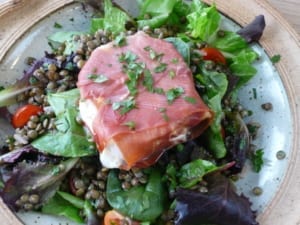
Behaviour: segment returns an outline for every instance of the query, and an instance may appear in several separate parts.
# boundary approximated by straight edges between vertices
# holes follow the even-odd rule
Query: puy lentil
[[[265,103],[261,105],[262,109],[267,110],[265,111],[270,111],[274,108],[273,107],[272,103],[268,102],[269,103]]]
[[[278,151],[276,154],[276,158],[279,160],[281,160],[285,158],[286,157],[286,153],[282,150]]]
[[[258,187],[254,187],[252,190],[253,194],[258,196],[262,194],[263,192],[262,188]]]

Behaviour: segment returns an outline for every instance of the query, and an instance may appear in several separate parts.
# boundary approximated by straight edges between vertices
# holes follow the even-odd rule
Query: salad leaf
[[[258,15],[260,16],[255,17],[255,19],[249,24],[243,28],[238,31],[237,33],[241,36],[249,43],[256,41],[258,41],[261,37],[262,36],[266,23],[265,25],[265,20],[263,15]]]
[[[190,65],[190,45],[182,40],[181,38],[174,37],[170,37],[163,40],[167,40],[165,41],[172,43],[177,50],[182,56],[187,64]]]
[[[190,190],[180,189],[176,194],[176,205],[175,210],[177,217],[175,220],[175,225],[190,225],[207,224],[230,225],[234,224],[237,225],[259,225],[255,220],[256,215],[251,209],[251,205],[249,201],[246,197],[237,194],[233,185],[230,180],[219,174],[216,174],[209,179],[208,193],[203,193]]]
[[[48,101],[54,111],[54,112],[56,115],[60,115],[62,113],[67,109],[71,107],[77,107],[75,106],[79,104],[78,103],[80,96],[79,89],[73,89],[68,91],[57,93],[49,93],[47,96]]]
[[[80,214],[80,210],[83,210],[84,215],[86,218],[86,225],[98,225],[102,222],[100,222],[100,218],[96,216],[95,212],[91,204],[88,200],[84,200],[66,192],[58,191],[54,197],[46,204],[42,207],[42,212],[50,214],[64,216],[77,222],[81,223],[85,222],[83,218],[79,216]]]
[[[215,112],[215,117],[213,122],[211,126],[205,131],[204,135],[206,139],[206,144],[210,151],[214,154],[216,158],[223,158],[226,154],[226,149],[221,132],[221,121],[223,116],[223,112],[221,102],[226,92],[228,84],[228,81],[225,74],[214,71],[210,71],[205,69],[205,65],[209,62],[203,62],[205,63],[201,66],[202,70],[202,75],[200,74],[196,75],[196,81],[208,88],[206,88],[203,98],[211,109]]]
[[[76,207],[71,204],[66,200],[58,194],[57,194],[46,203],[42,208],[42,212],[48,214],[63,216],[68,218],[74,221],[79,223],[83,223],[84,222],[83,218],[80,217],[80,209]]]
[[[66,174],[74,167],[78,160],[77,158],[74,158],[59,162],[61,164],[56,164],[49,162],[29,162],[23,161],[14,166],[12,171],[6,173],[7,179],[5,183],[5,186],[1,192],[1,196],[7,205],[11,208],[15,210],[18,208],[15,203],[19,199],[22,194],[27,193],[37,193],[40,197],[40,204],[44,203],[53,196],[59,187]]]
[[[209,173],[215,171],[219,169],[215,164],[209,161],[200,159],[197,159],[191,162],[190,162],[183,165],[178,169],[173,163],[169,163],[166,169],[166,173],[164,177],[164,179],[168,180],[170,182],[169,189],[172,191],[179,187],[186,188],[191,188],[203,179],[204,176]]]
[[[91,21],[91,32],[94,33],[98,30],[100,29],[112,32],[114,34],[118,34],[126,30],[125,26],[127,22],[132,20],[127,13],[113,6],[112,2],[109,0],[104,0],[104,17],[102,18],[93,18]]]
[[[86,132],[82,126],[76,121],[76,117],[78,113],[77,109],[73,108],[67,108],[64,113],[59,114],[55,123],[57,131],[50,132],[40,137],[32,142],[32,145],[36,148],[41,152],[47,153],[58,156],[71,157],[80,157],[85,156],[92,155],[96,154],[96,150],[94,143],[88,140]]]
[[[194,38],[198,38],[204,41],[210,42],[214,37],[216,33],[219,28],[220,20],[221,22],[221,17],[218,11],[217,10],[215,5],[213,5],[209,7],[205,7],[204,4],[200,3],[200,1],[194,0],[193,3],[194,7],[194,11],[188,15],[187,14],[188,25],[187,29],[191,32],[191,36]]]
[[[153,221],[162,213],[165,208],[165,200],[166,192],[163,184],[161,181],[161,175],[158,169],[149,169],[149,179],[147,184],[133,187],[126,191],[122,189],[120,180],[118,179],[118,175],[116,170],[110,171],[107,182],[106,193],[108,202],[110,206],[118,211],[123,214],[133,219],[141,221]]]
[[[142,27],[148,26],[152,28],[156,28],[161,26],[166,22],[173,10],[177,2],[177,0],[167,0],[163,1],[159,0],[145,0],[140,6],[140,14],[139,14],[137,23],[139,28],[144,28]],[[148,19],[144,19],[146,15],[150,16],[152,18]]]
[[[74,41],[73,37],[76,35],[78,35],[82,34],[82,32],[70,31],[59,31],[49,36],[48,39],[51,44],[52,47],[59,47],[60,44],[65,44],[65,47],[64,54],[68,55],[72,53],[73,52],[75,52],[79,45],[79,42]]]
[[[261,170],[264,163],[263,157],[264,153],[263,149],[259,149],[257,150],[251,154],[251,158],[250,158],[252,163],[253,169],[254,171],[258,173]]]

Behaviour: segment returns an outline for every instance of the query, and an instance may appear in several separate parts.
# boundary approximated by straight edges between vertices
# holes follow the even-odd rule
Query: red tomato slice
[[[226,60],[224,56],[218,49],[211,47],[204,47],[206,48],[202,48],[201,51],[203,54],[203,59],[206,60],[214,61],[214,62],[222,64],[226,64]]]
[[[31,104],[27,104],[19,108],[13,116],[12,119],[12,125],[16,128],[20,128],[26,125],[26,124],[29,120],[31,116],[36,115],[40,112],[44,111],[43,110],[42,107],[35,105]]]
[[[130,220],[130,224],[133,225],[140,225],[140,223],[136,221],[131,220],[128,218],[125,217],[121,214],[114,210],[109,210],[111,211],[106,212],[104,218],[104,225],[120,225],[124,224],[124,220],[128,221]]]

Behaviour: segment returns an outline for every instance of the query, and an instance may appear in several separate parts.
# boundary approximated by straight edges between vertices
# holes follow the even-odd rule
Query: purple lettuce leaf
[[[249,24],[238,31],[237,33],[241,36],[249,43],[257,41],[261,38],[262,35],[266,24],[265,25],[265,20],[263,15],[258,15],[260,16],[255,17],[255,19]]]
[[[6,204],[13,210],[17,211],[18,209],[16,202],[20,197],[23,193],[34,194],[38,194],[40,198],[40,204],[45,202],[54,195],[66,174],[71,170],[78,160],[77,158],[73,158],[65,161],[62,161],[58,164],[54,164],[50,162],[29,162],[23,161],[14,166],[10,171],[6,168],[2,168],[2,177],[5,176],[4,182],[4,187],[0,193],[0,195]]]
[[[229,179],[219,174],[215,174],[208,179],[209,185],[209,190],[207,193],[203,193],[191,190],[179,189],[176,193],[176,203],[175,212],[176,214],[175,225],[197,225],[201,224],[236,225],[257,225],[255,212],[251,211],[251,204],[247,198],[242,195],[238,195],[235,191],[235,188]]]

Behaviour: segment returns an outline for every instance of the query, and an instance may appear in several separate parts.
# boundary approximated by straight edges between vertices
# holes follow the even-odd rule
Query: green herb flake
[[[196,99],[192,97],[188,96],[185,96],[184,99],[185,101],[192,104],[196,104]]]
[[[149,70],[145,70],[144,73],[143,85],[144,85],[149,92],[154,92],[154,87],[153,89],[154,82],[153,77],[150,71]]]
[[[169,76],[171,79],[175,79],[173,78],[177,75],[176,74],[174,70],[170,70],[169,72]]]
[[[176,146],[176,150],[180,152],[182,152],[184,149],[184,145],[183,144],[179,144]]]
[[[253,96],[254,99],[257,99],[257,92],[256,88],[252,88]]]
[[[155,74],[156,73],[160,73],[165,71],[167,68],[167,64],[165,63],[161,63],[156,67],[154,69]]]
[[[135,121],[128,121],[122,124],[122,125],[126,126],[131,130],[135,130],[136,126],[136,125]]]
[[[181,96],[184,92],[184,89],[181,87],[176,87],[178,88],[173,88],[169,89],[166,93],[167,100],[169,104],[171,104],[175,101],[174,100]]]
[[[273,56],[272,55],[271,59],[270,59],[273,64],[278,63],[280,61],[281,57],[281,55],[277,54]]]
[[[115,110],[120,110],[120,114],[123,115],[127,113],[133,109],[136,108],[136,103],[133,97],[132,96],[128,98],[123,101],[119,102],[114,102],[112,105],[112,109]]]
[[[89,79],[96,83],[103,83],[107,81],[108,79],[107,77],[101,74],[97,75],[99,74],[90,74],[89,76],[88,74],[88,79]]]
[[[173,64],[177,64],[179,61],[179,59],[178,58],[175,58],[171,59],[171,61]]]
[[[124,33],[122,33],[116,37],[114,41],[114,42],[116,45],[117,46],[121,47],[126,45],[127,44],[126,37]]]
[[[257,173],[260,172],[264,163],[263,157],[264,153],[263,149],[260,149],[256,150],[256,151],[252,153],[251,157],[251,161],[253,166],[253,170]]]
[[[163,118],[165,121],[169,121],[169,118],[167,114],[167,109],[163,107],[161,108],[159,108],[158,111],[162,114]]]
[[[61,29],[63,26],[60,24],[56,22],[54,24],[54,28]]]
[[[155,87],[153,91],[154,93],[161,94],[161,95],[165,94],[165,92],[163,88]]]

